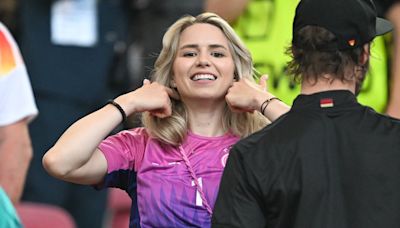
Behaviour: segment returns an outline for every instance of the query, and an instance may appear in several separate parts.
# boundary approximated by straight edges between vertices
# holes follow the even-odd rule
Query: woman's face
[[[210,24],[200,23],[187,27],[181,34],[176,57],[173,64],[173,84],[175,84],[182,100],[193,99],[207,99],[220,100],[224,99],[228,89],[232,84],[234,80],[234,64],[232,54],[229,48],[227,39],[221,30],[217,27]]]

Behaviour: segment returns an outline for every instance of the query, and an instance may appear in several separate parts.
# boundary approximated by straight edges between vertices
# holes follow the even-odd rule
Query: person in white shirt
[[[27,171],[32,155],[32,150],[28,128],[28,124],[38,113],[27,72],[19,50],[15,41],[6,27],[0,21],[0,227],[19,227],[20,223],[13,206],[19,202],[22,193]]]

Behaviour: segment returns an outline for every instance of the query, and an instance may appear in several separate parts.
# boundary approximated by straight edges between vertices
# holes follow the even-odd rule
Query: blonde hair
[[[228,41],[229,47],[232,54],[235,67],[234,73],[235,79],[246,78],[253,80],[254,71],[252,59],[249,51],[227,22],[215,14],[211,13],[202,13],[196,17],[190,16],[183,17],[170,26],[163,38],[162,43],[163,48],[155,63],[151,79],[165,86],[170,87],[170,83],[173,75],[172,66],[176,56],[180,39],[180,36],[185,29],[192,25],[200,23],[204,23],[213,25],[219,28],[224,34]],[[172,116],[162,119],[151,115],[147,112],[143,113],[142,117],[143,125],[151,136],[156,138],[165,143],[173,145],[179,145],[185,139],[188,129],[188,117],[185,105],[180,101],[172,100]],[[260,129],[266,125],[268,121],[265,117],[258,112],[250,113],[233,113],[226,104],[222,121],[224,130],[232,133],[240,137],[244,137]]]

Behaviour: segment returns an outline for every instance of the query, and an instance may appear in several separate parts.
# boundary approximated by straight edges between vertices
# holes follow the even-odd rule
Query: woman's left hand
[[[264,75],[260,78],[259,85],[250,80],[245,78],[233,83],[233,84],[229,89],[227,94],[225,97],[226,101],[230,107],[234,112],[254,112],[254,110],[259,110],[261,103],[269,97],[273,96],[267,92],[267,82],[268,76]]]

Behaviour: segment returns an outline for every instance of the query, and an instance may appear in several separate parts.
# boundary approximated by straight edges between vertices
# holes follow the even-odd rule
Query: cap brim
[[[385,19],[381,18],[376,18],[376,36],[382,35],[389,32],[393,30],[393,26],[391,22]]]

